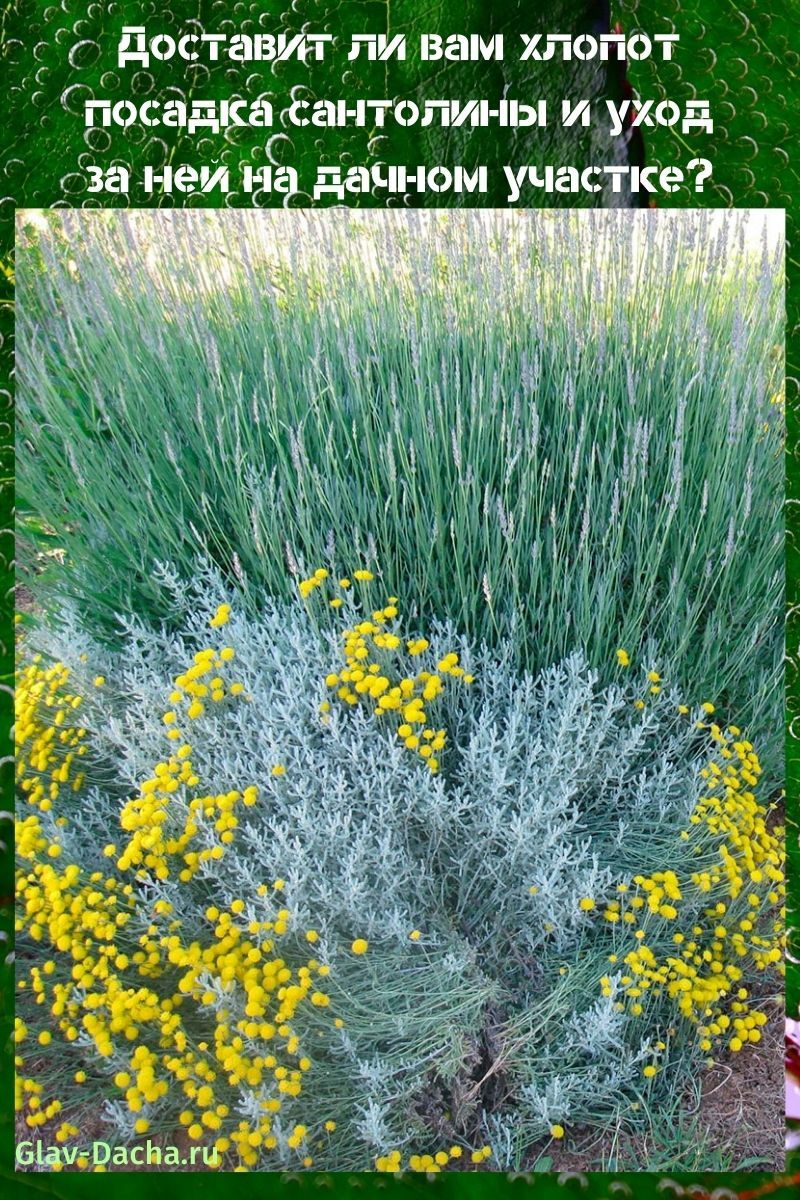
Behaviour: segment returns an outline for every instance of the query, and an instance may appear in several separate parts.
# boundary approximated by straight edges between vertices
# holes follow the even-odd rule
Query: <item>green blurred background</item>
[[[5,809],[11,809],[11,684],[13,672],[13,209],[90,204],[82,172],[88,163],[128,163],[137,179],[145,163],[227,163],[235,173],[239,163],[287,162],[313,180],[317,163],[441,163],[488,164],[495,185],[489,195],[457,198],[482,207],[506,204],[500,163],[589,162],[585,133],[505,130],[393,131],[375,141],[365,130],[292,131],[288,138],[243,128],[232,136],[188,137],[175,131],[84,131],[80,114],[87,98],[160,97],[166,88],[180,88],[187,98],[271,95],[277,110],[288,96],[475,98],[580,96],[621,86],[616,73],[602,78],[586,67],[546,63],[422,64],[412,52],[405,63],[347,63],[342,52],[311,66],[221,63],[187,68],[171,63],[116,69],[116,45],[123,24],[145,24],[150,32],[203,28],[217,32],[325,31],[407,33],[412,41],[421,31],[506,33],[512,45],[520,32],[561,32],[602,27],[605,5],[576,0],[494,2],[487,0],[285,0],[230,3],[226,0],[149,0],[143,3],[18,0],[0,8],[0,49],[5,125],[0,161],[0,564],[4,602],[0,635],[0,761]],[[800,0],[626,0],[611,5],[611,19],[624,29],[681,35],[672,63],[649,60],[629,65],[630,82],[642,98],[709,99],[716,132],[684,136],[672,129],[646,130],[647,162],[684,165],[695,156],[710,159],[714,170],[701,195],[687,189],[658,201],[661,207],[691,206],[787,208],[787,446],[787,792],[792,802],[798,778],[800,723],[799,647],[800,457],[798,377],[800,289],[792,202],[798,195],[797,129],[800,117]],[[300,1190],[356,1194],[379,1187],[397,1195],[418,1193],[479,1198],[499,1193],[639,1197],[728,1189],[735,1194],[789,1194],[788,1179],[754,1174],[725,1175],[531,1176],[514,1180],[485,1173],[435,1177],[259,1176],[238,1182],[211,1175],[174,1177],[170,1188],[215,1197],[232,1185],[242,1197]],[[12,1173],[11,1061],[6,1034],[14,1014],[10,971],[2,969],[0,1176]],[[17,1175],[9,1185],[22,1194],[97,1195],[104,1184],[93,1175]],[[12,868],[8,817],[0,818],[0,932],[8,938],[11,928]],[[141,1192],[149,1176],[116,1174],[113,1188],[121,1200]],[[797,813],[789,803],[790,880],[796,881],[799,867]],[[790,962],[787,991],[789,1012],[798,1013],[798,971]],[[159,203],[219,205],[219,197],[175,197]],[[796,882],[793,886],[790,945],[798,951]],[[160,202],[136,188],[129,203],[150,206]],[[457,201],[448,194],[423,200],[446,208]],[[385,201],[375,195],[359,201],[380,207]],[[105,196],[103,206],[123,201]]]

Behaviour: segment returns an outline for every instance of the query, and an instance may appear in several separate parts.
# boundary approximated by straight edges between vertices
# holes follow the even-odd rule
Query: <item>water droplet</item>
[[[151,93],[155,87],[155,80],[153,75],[148,71],[141,70],[136,72],[132,77],[130,82],[131,92],[133,96],[145,96]]]
[[[84,175],[78,172],[71,172],[61,177],[60,181],[60,185],[62,192],[69,196],[79,194],[87,188],[87,181]]]
[[[579,1172],[560,1172],[557,1177],[558,1183],[563,1186],[569,1184],[578,1187],[582,1190],[588,1187],[589,1180],[586,1174]]]
[[[107,130],[95,127],[84,131],[84,140],[89,147],[96,153],[101,153],[108,150],[111,144],[111,136]]]
[[[313,207],[313,202],[311,196],[307,193],[299,190],[295,192],[287,193],[283,200],[283,208],[296,208]]]
[[[142,127],[134,124],[124,128],[122,132],[124,137],[135,145],[141,145],[147,137],[147,131]]]
[[[198,62],[188,64],[184,72],[188,86],[193,87],[202,87],[208,82],[210,75],[210,71],[207,65],[203,63]]]
[[[85,103],[94,98],[94,92],[87,84],[77,83],[66,88],[61,94],[60,101],[63,108],[69,113],[76,116],[83,116]]]
[[[283,165],[289,161],[293,155],[294,151],[294,145],[289,136],[283,133],[276,133],[269,138],[265,146],[265,150],[269,161],[275,165]]]

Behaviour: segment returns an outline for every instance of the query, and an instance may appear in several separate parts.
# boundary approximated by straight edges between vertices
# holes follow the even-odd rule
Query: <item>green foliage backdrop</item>
[[[800,759],[799,603],[800,399],[798,393],[800,292],[793,204],[800,184],[793,132],[800,95],[796,38],[800,6],[795,0],[623,0],[612,13],[627,28],[679,32],[682,40],[675,64],[639,63],[631,75],[641,96],[711,99],[717,123],[715,135],[683,139],[671,131],[648,131],[648,155],[652,161],[685,162],[695,154],[711,159],[714,173],[701,196],[672,196],[670,204],[788,208],[789,271],[787,348],[788,494],[787,582],[790,606],[787,633],[787,748],[789,796],[796,792]],[[307,0],[231,4],[201,0],[175,0],[168,11],[156,3],[123,4],[102,0],[82,7],[73,0],[13,0],[0,11],[0,52],[3,61],[4,113],[12,113],[0,159],[0,217],[3,221],[2,262],[9,262],[13,208],[81,202],[76,174],[84,145],[73,109],[82,94],[68,89],[104,72],[121,25],[147,19],[165,29],[198,19],[211,29],[265,18],[267,29],[288,9],[288,19],[320,28],[328,21],[345,30],[432,30],[563,29],[586,14],[580,3],[500,4],[446,0],[423,6],[404,0],[347,3]],[[0,569],[5,618],[0,638],[0,730],[9,730],[11,721],[13,543],[10,531],[13,496],[13,451],[11,443],[13,290],[5,275],[0,277],[0,483]],[[481,1197],[499,1189],[494,1175],[466,1175],[401,1181],[343,1177],[243,1179],[236,1186],[242,1197],[316,1188],[351,1196],[378,1185],[408,1196],[434,1187],[441,1196]],[[507,1182],[500,1190],[527,1195],[532,1184],[539,1195],[665,1195],[657,1175],[556,1181],[547,1177]],[[483,66],[455,66],[435,79],[437,95],[495,95],[506,78]],[[100,1182],[81,1174],[16,1177],[19,1192],[81,1197],[97,1194]],[[782,1195],[784,1181],[756,1176],[684,1178],[681,1183]],[[204,1197],[219,1196],[231,1183],[221,1177],[173,1179],[171,1186]],[[439,147],[403,144],[400,138],[391,150],[395,160],[415,163],[443,155]],[[494,138],[483,156],[522,162],[531,148]],[[160,147],[136,144],[131,136],[108,153],[144,161],[147,154],[165,153]],[[2,927],[9,929],[11,884],[10,855],[2,854]],[[228,94],[234,90],[220,66],[194,95]],[[368,82],[355,72],[326,81],[338,95],[352,94]],[[114,1187],[121,1200],[141,1192],[143,1176],[116,1176]],[[11,1116],[2,1113],[2,1174],[11,1171]],[[432,79],[407,77],[385,94],[431,90]],[[798,872],[796,813],[790,813],[790,879]],[[7,734],[0,756],[4,796],[11,796]],[[350,145],[336,138],[336,152],[365,158],[357,136]],[[10,1058],[2,1054],[3,1094],[10,1097]],[[9,1021],[12,997],[6,973],[2,1018]],[[797,978],[789,982],[790,1007],[797,1009]],[[479,198],[483,204],[505,202],[498,196]],[[474,142],[469,151],[481,160]]]

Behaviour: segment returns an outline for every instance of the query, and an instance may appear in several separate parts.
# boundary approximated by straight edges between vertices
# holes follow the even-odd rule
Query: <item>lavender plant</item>
[[[168,560],[188,579],[196,553],[211,555],[254,613],[268,597],[287,598],[303,571],[320,562],[342,571],[354,556],[381,564],[388,589],[404,592],[413,610],[448,619],[474,643],[509,644],[518,667],[542,670],[580,647],[590,665],[606,673],[616,644],[655,651],[688,697],[711,696],[767,732],[780,726],[779,675],[782,652],[782,247],[748,239],[745,216],[698,213],[430,213],[52,214],[35,227],[23,214],[18,252],[18,493],[23,548],[63,549],[64,565],[33,579],[40,595],[72,594],[106,633],[125,612],[158,624],[172,604],[153,566]],[[774,779],[779,774],[777,742],[769,756]]]

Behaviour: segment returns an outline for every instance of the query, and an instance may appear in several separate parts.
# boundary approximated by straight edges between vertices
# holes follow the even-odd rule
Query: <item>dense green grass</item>
[[[63,549],[66,561],[38,586],[77,595],[87,615],[109,628],[114,613],[132,611],[156,620],[173,614],[151,568],[161,560],[188,576],[198,552],[209,552],[257,608],[261,595],[290,593],[298,570],[377,562],[387,586],[429,614],[452,618],[474,639],[513,634],[524,666],[540,668],[580,646],[595,664],[611,664],[616,646],[654,657],[692,700],[721,700],[732,719],[750,720],[770,702],[768,724],[777,727],[782,591],[782,404],[782,256],[739,239],[736,220],[673,214],[420,213],[353,215],[295,214],[51,214],[47,230],[27,230],[17,248],[20,295],[18,371],[18,481],[23,541],[36,550]]]

